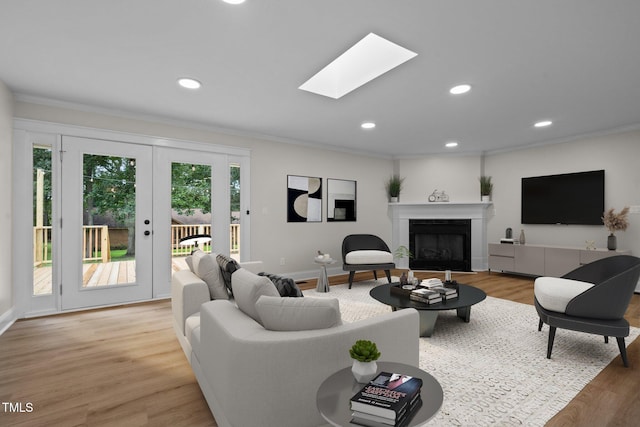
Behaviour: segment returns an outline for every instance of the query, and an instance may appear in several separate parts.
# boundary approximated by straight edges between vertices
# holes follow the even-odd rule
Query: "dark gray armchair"
[[[566,274],[561,278],[592,283],[596,285],[569,300],[563,313],[545,309],[535,296],[535,306],[540,318],[538,330],[541,330],[543,323],[550,326],[546,358],[550,358],[557,328],[566,329],[605,336],[605,344],[610,336],[616,338],[624,366],[628,367],[625,339],[629,334],[629,324],[624,315],[632,297],[640,276],[640,258],[620,255],[602,259],[580,267]]]
[[[355,272],[358,271],[373,271],[374,277],[377,281],[377,274],[376,270],[384,270],[388,280],[391,284],[391,275],[390,270],[395,268],[395,264],[393,261],[393,256],[386,243],[380,237],[369,234],[353,234],[345,237],[342,246],[343,271],[349,271],[349,289],[351,289]],[[354,262],[351,258],[355,258],[358,261]]]

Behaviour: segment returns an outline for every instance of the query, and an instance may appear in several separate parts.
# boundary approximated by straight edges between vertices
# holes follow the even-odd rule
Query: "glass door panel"
[[[230,256],[237,261],[241,261],[241,237],[240,233],[241,229],[240,225],[241,217],[241,185],[240,164],[229,164],[230,176]]]
[[[135,158],[89,154],[84,153],[83,158],[83,208],[82,241],[83,288],[129,284],[136,282],[135,234],[136,214],[136,163]]]
[[[53,259],[52,254],[53,241],[51,224],[52,214],[52,152],[51,147],[34,145],[32,150],[33,172],[33,278],[32,296],[52,295],[53,274],[52,263]]]
[[[213,220],[212,215],[212,203],[211,199],[212,189],[212,165],[206,165],[187,163],[171,162],[171,231],[172,265],[173,271],[187,269],[185,258],[196,248],[211,253],[212,241],[211,225]]]

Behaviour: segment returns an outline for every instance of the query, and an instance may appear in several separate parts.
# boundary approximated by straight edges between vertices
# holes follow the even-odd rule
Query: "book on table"
[[[351,398],[350,405],[352,411],[373,415],[384,418],[386,420],[393,421],[393,425],[407,413],[412,403],[420,399],[420,392],[422,385],[422,380],[419,378],[397,373],[381,372]]]
[[[443,299],[443,300],[447,300],[455,298],[459,297],[458,296],[458,292],[456,289],[452,288],[448,288],[443,286],[438,286],[440,287],[433,287],[429,289],[431,290],[439,293]]]
[[[409,423],[422,404],[423,403],[419,392],[410,403],[407,410],[404,413],[398,420],[392,420],[392,419],[357,411],[352,411],[352,416],[351,423],[369,427],[406,427]]]
[[[440,279],[436,278],[430,278],[428,279],[423,279],[418,285],[419,287],[428,288],[443,286],[443,282]]]
[[[430,289],[424,288],[420,288],[413,290],[409,296],[411,300],[413,300],[429,304],[434,304],[442,301],[442,295],[438,292]]]

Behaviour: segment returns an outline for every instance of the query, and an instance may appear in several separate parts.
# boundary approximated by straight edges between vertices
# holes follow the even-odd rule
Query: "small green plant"
[[[397,174],[390,177],[385,184],[385,188],[389,197],[399,197],[400,193],[402,189],[404,180],[406,178],[402,178]]]
[[[480,185],[480,191],[482,196],[490,196],[492,193],[493,188],[492,177],[490,176],[484,176],[484,175],[479,177]]]
[[[361,362],[371,362],[377,360],[381,354],[378,350],[376,344],[368,340],[357,340],[356,342],[349,351],[350,355],[352,358]]]
[[[400,259],[404,258],[406,257],[410,259],[413,258],[413,254],[410,251],[406,246],[400,245],[394,252],[394,257]]]

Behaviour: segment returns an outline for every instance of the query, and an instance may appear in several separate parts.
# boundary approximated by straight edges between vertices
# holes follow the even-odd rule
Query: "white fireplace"
[[[445,202],[434,202],[432,203],[390,203],[389,207],[392,217],[392,251],[399,246],[410,247],[409,234],[409,221],[420,219],[466,219],[471,221],[471,270],[476,271],[488,270],[488,253],[487,230],[488,208],[492,206],[492,202],[469,202],[465,203]],[[397,268],[409,269],[409,260],[405,258],[396,261]]]

